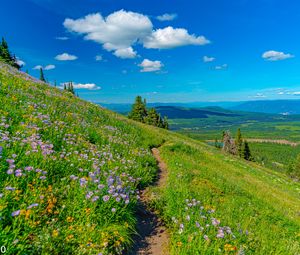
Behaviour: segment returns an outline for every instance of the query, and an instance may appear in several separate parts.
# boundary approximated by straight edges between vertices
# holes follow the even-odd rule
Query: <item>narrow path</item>
[[[127,255],[165,255],[169,254],[168,251],[169,236],[167,232],[166,228],[160,218],[152,211],[147,207],[148,202],[149,198],[145,194],[145,190],[141,193],[141,197],[138,208],[137,217],[138,222],[137,225],[137,229],[139,236],[136,238],[134,247],[132,249]],[[153,148],[152,153],[157,161],[158,165],[158,177],[154,185],[160,187],[165,185],[167,177],[167,168],[165,163],[161,160],[158,148]]]

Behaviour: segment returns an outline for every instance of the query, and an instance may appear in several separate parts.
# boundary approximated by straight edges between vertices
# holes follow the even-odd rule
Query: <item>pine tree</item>
[[[64,83],[64,90],[67,90],[66,83]]]
[[[17,63],[17,57],[16,59],[15,55],[11,55],[8,45],[3,36],[2,39],[0,46],[0,60],[18,69],[20,69],[21,66]]]
[[[128,118],[141,122],[145,122],[145,121],[147,114],[146,106],[144,102],[143,101],[141,96],[137,96],[135,100],[135,103],[133,104],[131,112],[128,114]]]
[[[44,69],[40,68],[40,80],[44,82],[46,82],[44,75],[43,70]]]
[[[169,125],[167,116],[164,116],[163,121],[163,128],[168,130],[169,129]]]
[[[235,142],[237,150],[238,155],[241,157],[243,156],[243,141],[241,132],[240,127],[237,132],[237,134]]]
[[[145,118],[145,123],[150,125],[157,126],[159,125],[160,118],[159,117],[158,113],[157,113],[155,108],[151,108],[151,109],[147,111],[147,116]]]
[[[246,141],[242,144],[244,145],[243,148],[242,152],[243,156],[244,159],[247,160],[252,160],[251,152],[250,149],[249,145],[247,141]]]

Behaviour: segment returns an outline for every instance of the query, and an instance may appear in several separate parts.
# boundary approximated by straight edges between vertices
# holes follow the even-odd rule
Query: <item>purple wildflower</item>
[[[37,203],[33,203],[35,204],[31,204],[31,205],[26,208],[28,209],[32,209],[30,208],[36,207],[40,204]]]
[[[92,202],[94,202],[98,200],[99,198],[99,196],[95,196],[92,198]]]
[[[20,210],[19,210],[12,212],[11,216],[13,216],[14,217],[19,215],[20,214]]]
[[[46,178],[46,176],[40,176],[41,181],[42,180],[45,180]]]
[[[14,170],[13,172],[13,169],[9,169],[7,170],[7,174],[9,174],[9,175],[13,174]]]
[[[106,202],[111,198],[107,195],[104,195],[106,196],[102,196],[104,197],[102,198],[104,202]]]
[[[116,212],[116,208],[112,208],[111,210],[114,214]]]

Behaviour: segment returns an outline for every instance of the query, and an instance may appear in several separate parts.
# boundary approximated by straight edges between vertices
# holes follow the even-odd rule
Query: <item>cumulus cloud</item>
[[[139,65],[142,69],[141,68],[141,72],[149,72],[160,71],[163,66],[165,66],[160,62],[162,61],[155,60],[157,61],[152,61],[148,59],[144,59]]]
[[[178,47],[188,45],[204,45],[210,43],[209,39],[208,41],[204,36],[195,36],[194,34],[190,35],[186,29],[180,28],[174,28],[170,26],[167,27],[162,29],[158,29],[154,31],[148,36],[144,39],[143,43],[145,48],[160,49],[166,49]]]
[[[119,55],[124,58],[124,52],[140,39],[152,32],[152,23],[147,16],[137,13],[120,10],[109,15],[104,19],[100,13],[87,15],[83,18],[75,20],[71,19],[67,19],[64,21],[64,25],[69,31],[79,33],[85,35],[84,39],[94,41],[98,43],[103,44],[103,48],[109,51],[117,51],[115,55]],[[129,57],[132,58],[132,53]]]
[[[26,65],[26,63],[24,61],[17,57],[15,62],[20,66],[22,67]]]
[[[110,14],[106,17],[104,17],[99,13],[90,14],[82,18],[76,19],[66,18],[63,24],[68,31],[83,35],[85,40],[91,40],[102,45],[105,50],[112,51],[115,56],[122,58],[134,58],[138,56],[135,50],[134,52],[133,46],[137,43],[143,44],[145,48],[165,49],[188,45],[203,45],[210,42],[203,36],[190,35],[186,29],[180,28],[167,27],[163,29],[154,30],[151,20],[145,15],[129,11],[121,10]],[[167,16],[162,15],[165,19]]]
[[[98,86],[94,83],[72,83],[75,90],[76,89],[81,89],[96,90],[100,90],[101,88],[102,87]],[[61,87],[65,86],[63,85],[67,85],[70,83],[68,82],[64,83],[61,83]]]
[[[215,66],[214,69],[217,70],[223,70],[228,68],[228,65],[226,64],[222,64],[224,65]]]
[[[208,62],[212,62],[216,59],[213,57],[204,56],[203,58],[203,62],[207,63]]]
[[[295,91],[297,92],[292,92],[292,95],[299,96],[300,96],[300,91]]]
[[[67,40],[69,39],[69,37],[63,36],[61,37],[56,37],[57,40],[64,40],[62,41]]]
[[[55,69],[55,65],[50,64],[50,65],[45,66],[44,69],[45,70],[50,70]]]
[[[45,70],[50,70],[55,69],[55,65],[50,64],[44,67],[40,65],[35,66],[33,69],[36,70],[44,69]]]
[[[37,65],[32,69],[36,70],[40,70],[42,67],[42,69],[44,68],[40,65]]]
[[[102,55],[96,55],[95,58],[96,61],[102,61],[103,59]]]
[[[176,19],[178,15],[176,13],[168,14],[170,13],[166,13],[162,15],[155,17],[158,19],[156,20],[163,21],[171,21],[175,19],[175,17]]]
[[[64,54],[60,54],[55,57],[56,60],[63,61],[72,61],[77,59],[78,58],[77,56],[66,53],[62,53]]]
[[[275,50],[269,50],[271,51],[267,51],[262,54],[262,58],[266,59],[264,60],[273,61],[277,61],[286,59],[295,57],[291,54],[287,54],[283,52],[273,51]]]
[[[130,47],[127,47],[129,48],[117,49],[113,54],[116,56],[123,59],[135,58],[137,56],[137,52],[132,49],[134,48]]]

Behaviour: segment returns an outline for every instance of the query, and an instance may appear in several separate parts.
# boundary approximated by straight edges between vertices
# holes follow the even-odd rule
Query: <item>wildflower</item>
[[[74,218],[69,216],[67,218],[67,222],[69,222],[69,223],[74,221]]]
[[[219,238],[224,238],[225,234],[224,234],[223,230],[219,229],[218,233],[216,237]]]
[[[66,239],[66,241],[71,241],[69,240],[73,239],[74,235],[69,235]]]
[[[17,189],[10,186],[6,186],[8,187],[5,187],[5,189],[11,191],[15,191],[13,190]]]
[[[195,222],[197,228],[200,228],[200,225],[198,221]]]
[[[220,221],[216,220],[218,219],[212,218],[211,221],[213,226],[216,226],[220,224]]]
[[[53,237],[57,237],[59,233],[58,230],[53,230],[52,235]]]
[[[207,241],[209,241],[209,237],[206,235],[204,235],[203,238]]]
[[[94,202],[98,200],[99,198],[99,196],[95,196],[92,198],[92,202]]]
[[[182,246],[182,242],[177,242],[177,246],[180,247]]]
[[[234,246],[230,244],[225,244],[224,246],[224,250],[227,252],[234,251],[238,249]]]
[[[28,166],[24,168],[26,171],[32,171],[33,169],[33,167],[29,166]],[[36,169],[36,171],[37,173],[39,169]]]
[[[11,175],[12,173],[13,175],[14,170],[12,169],[8,169],[7,172],[7,174]]]
[[[188,214],[186,217],[187,222],[188,221],[190,221],[190,216]]]
[[[33,203],[35,204],[31,204],[31,205],[26,208],[28,209],[32,209],[30,208],[36,207],[40,204],[37,203]]]
[[[19,210],[12,212],[11,216],[13,216],[14,217],[19,215],[21,211]]]
[[[110,197],[108,195],[104,195],[106,196],[102,196],[104,197],[102,198],[104,202],[107,202],[108,201]]]
[[[1,198],[5,195],[3,193],[0,193],[0,198]]]
[[[112,208],[111,210],[113,213],[116,212],[116,208]]]
[[[15,176],[18,177],[22,176],[22,170],[21,169],[17,169],[15,172]]]

